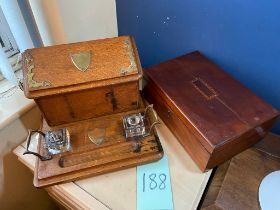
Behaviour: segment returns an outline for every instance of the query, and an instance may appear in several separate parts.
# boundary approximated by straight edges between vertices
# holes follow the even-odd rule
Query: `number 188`
[[[144,173],[143,176],[143,192],[145,192],[146,188],[152,190],[157,190],[155,189],[164,190],[166,187],[166,183],[165,185],[166,178],[166,174],[162,173],[158,174],[158,177],[156,173],[152,173],[148,175],[149,174]]]

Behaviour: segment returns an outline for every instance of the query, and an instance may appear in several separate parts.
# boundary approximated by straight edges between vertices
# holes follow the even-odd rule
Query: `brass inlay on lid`
[[[128,73],[132,72],[136,69],[136,65],[133,52],[133,49],[129,40],[125,40],[124,43],[124,44],[127,49],[129,59],[130,63],[131,64],[127,67],[122,67],[120,70],[121,75],[126,75]]]
[[[192,83],[192,84],[195,88],[197,90],[208,100],[212,99],[217,96],[219,95],[217,93],[210,85],[200,78],[196,78],[190,82]]]
[[[88,51],[86,52],[82,52],[74,53],[70,55],[72,63],[74,64],[77,69],[83,72],[85,72],[88,68],[90,65],[92,57],[92,51]]]
[[[46,81],[38,82],[33,79],[33,78],[35,74],[33,71],[35,66],[34,67],[33,61],[33,57],[29,51],[28,50],[25,54],[25,60],[28,71],[27,74],[27,80],[29,88],[37,88],[45,86],[50,86],[51,84],[50,82]]]
[[[92,142],[97,145],[101,145],[103,143],[105,136],[106,132],[106,128],[92,128],[94,129],[89,129],[88,132],[88,137],[90,140]]]

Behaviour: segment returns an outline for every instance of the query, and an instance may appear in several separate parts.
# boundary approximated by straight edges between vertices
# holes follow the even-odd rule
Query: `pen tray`
[[[125,136],[125,132],[123,126],[123,117],[134,113],[145,112],[145,107],[136,110],[95,118],[89,120],[81,121],[61,126],[53,127],[49,127],[45,120],[43,120],[41,128],[42,132],[64,128],[66,127],[70,134],[71,149],[69,151],[55,155],[50,160],[42,161],[38,158],[35,169],[34,180],[34,186],[38,187],[42,187],[75,180],[82,178],[88,177],[127,168],[146,163],[152,162],[160,159],[163,155],[163,151],[155,129],[151,129],[150,134],[141,139],[136,141],[128,140]],[[38,153],[44,156],[45,150],[43,136],[40,134],[38,148]],[[90,137],[91,133],[102,133],[102,144],[97,140],[95,143]],[[147,115],[148,121],[153,116]],[[105,130],[105,132],[98,131],[98,129]]]

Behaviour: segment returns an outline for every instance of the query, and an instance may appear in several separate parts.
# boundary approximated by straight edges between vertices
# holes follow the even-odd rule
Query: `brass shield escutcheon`
[[[70,55],[72,63],[74,64],[76,68],[83,72],[85,72],[88,68],[91,62],[92,56],[92,52],[90,51],[86,51],[88,52],[81,52],[75,53]]]
[[[92,129],[89,129],[88,132],[88,136],[91,141],[92,142],[97,145],[101,145],[103,142],[105,137],[106,129],[104,128],[96,128]]]

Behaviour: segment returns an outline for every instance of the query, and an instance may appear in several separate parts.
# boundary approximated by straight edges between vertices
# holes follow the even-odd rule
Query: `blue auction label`
[[[168,159],[166,154],[162,159],[156,162],[145,165],[139,166],[137,168],[137,210],[163,210],[161,209],[168,210],[173,210],[173,203],[171,186],[169,170]]]

